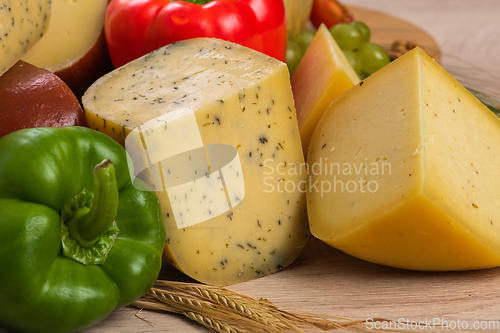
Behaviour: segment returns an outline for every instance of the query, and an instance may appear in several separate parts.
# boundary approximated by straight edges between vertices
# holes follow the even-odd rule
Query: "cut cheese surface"
[[[84,95],[83,102],[89,126],[110,135],[126,147],[135,168],[134,174],[156,189],[162,205],[168,240],[165,249],[165,255],[177,268],[198,281],[215,285],[227,285],[267,275],[289,265],[301,251],[309,235],[305,205],[305,191],[299,191],[297,184],[306,179],[305,173],[281,174],[287,170],[304,163],[288,72],[285,64],[265,55],[238,45],[216,39],[195,39],[175,43],[159,49],[116,70],[98,80]]]
[[[336,100],[327,110],[312,138],[308,159],[309,166],[320,163],[311,179],[331,188],[329,192],[308,191],[308,213],[312,234],[329,244],[356,257],[377,263],[406,269],[443,271],[488,268],[500,265],[500,159],[500,120],[422,50],[416,48],[371,76]]]
[[[31,48],[38,42],[48,28],[51,10],[51,0],[0,0],[0,48],[2,55],[0,59],[0,75],[6,71],[13,65]]]
[[[82,58],[94,45],[98,39],[103,29],[106,9],[109,2],[108,0],[52,0],[52,17],[50,26],[41,40],[28,52],[23,56],[23,60],[36,66],[55,72],[69,67]],[[82,50],[82,45],[88,45],[87,49]]]
[[[323,23],[319,28],[315,36],[294,73],[291,80],[292,87],[295,100],[300,131],[304,152],[307,157],[307,149],[314,130],[317,124],[330,103],[359,82],[359,78],[350,65],[341,49],[337,45],[326,26]]]

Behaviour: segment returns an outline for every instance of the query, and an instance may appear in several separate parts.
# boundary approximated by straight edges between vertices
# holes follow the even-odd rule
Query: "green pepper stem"
[[[113,163],[108,158],[95,167],[93,171],[94,183],[94,196],[92,205],[88,211],[81,211],[73,216],[67,223],[71,235],[82,246],[87,247],[91,246],[97,242],[101,235],[108,231],[116,217],[118,208],[118,191],[115,171]]]

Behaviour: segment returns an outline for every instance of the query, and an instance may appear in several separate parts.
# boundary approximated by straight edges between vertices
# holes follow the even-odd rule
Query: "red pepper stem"
[[[95,167],[93,172],[94,182],[94,196],[92,204],[89,211],[83,214],[75,214],[69,223],[70,229],[70,234],[79,242],[81,246],[88,247],[93,245],[103,234],[109,230],[116,217],[118,208],[118,191],[115,171],[113,163],[108,158]]]

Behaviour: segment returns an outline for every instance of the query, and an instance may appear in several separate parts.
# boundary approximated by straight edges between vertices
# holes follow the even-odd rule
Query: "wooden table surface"
[[[257,297],[265,297],[277,305],[290,309],[360,319],[379,317],[397,320],[401,318],[411,321],[442,319],[452,322],[467,321],[470,328],[476,322],[497,321],[500,326],[500,268],[477,271],[454,273],[434,273],[412,272],[389,268],[361,261],[311,239],[307,247],[295,263],[276,274],[256,280],[235,285],[229,288]],[[479,73],[496,86],[496,91],[500,90],[500,1],[496,0],[399,0],[345,0],[344,4],[359,6],[387,13],[415,24],[434,37],[441,49],[443,66],[455,69],[460,68]],[[106,321],[84,332],[207,332],[207,330],[178,315],[162,314],[144,311],[139,314],[141,318],[148,320],[150,324],[136,317],[138,309],[128,307],[115,311]],[[159,277],[171,280],[190,280],[166,264]],[[500,329],[491,328],[483,332],[500,332]],[[455,329],[449,331],[458,332],[467,331]]]
[[[434,273],[412,272],[375,265],[351,257],[325,245],[312,238],[307,247],[295,263],[276,274],[256,280],[235,285],[229,288],[257,297],[263,297],[282,307],[290,309],[360,319],[379,317],[397,320],[401,318],[411,321],[441,319],[454,322],[465,321],[471,326],[477,321],[500,321],[500,268],[477,271],[454,273]],[[417,0],[345,0],[344,4],[359,6],[385,12],[408,21],[422,28],[435,38],[441,49],[443,66],[467,65],[471,72],[477,71],[497,84],[496,91],[500,90],[500,0]],[[139,316],[150,323],[136,317],[138,309],[127,307],[115,311],[108,319],[84,332],[208,332],[204,328],[193,323],[181,316],[142,311]],[[170,280],[189,280],[170,266],[164,265],[160,278]],[[489,329],[482,332],[500,332],[500,329]],[[457,329],[452,332],[465,332]]]

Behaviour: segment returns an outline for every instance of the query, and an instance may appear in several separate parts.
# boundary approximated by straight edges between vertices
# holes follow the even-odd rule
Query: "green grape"
[[[362,65],[360,60],[356,53],[354,51],[346,50],[347,51],[343,51],[349,63],[356,73],[359,76],[362,70]]]
[[[288,41],[287,43],[286,58],[286,63],[288,67],[290,74],[290,76],[292,76],[302,57],[302,51],[300,47],[296,43],[292,41]]]
[[[362,43],[360,44],[368,43],[370,40],[371,36],[371,32],[368,26],[364,23],[360,21],[354,21],[350,24],[356,26],[360,31],[362,35]]]
[[[305,53],[309,45],[313,39],[315,35],[315,32],[311,30],[303,30],[294,38],[294,42],[300,47],[303,53]]]
[[[361,32],[357,26],[346,23],[340,23],[335,25],[330,28],[330,32],[332,36],[342,50],[353,50],[358,48],[362,44],[363,36]]]
[[[366,74],[370,75],[386,65],[390,62],[388,55],[382,47],[376,44],[372,43],[365,43],[359,47],[357,52],[360,60],[362,64],[362,69]]]

